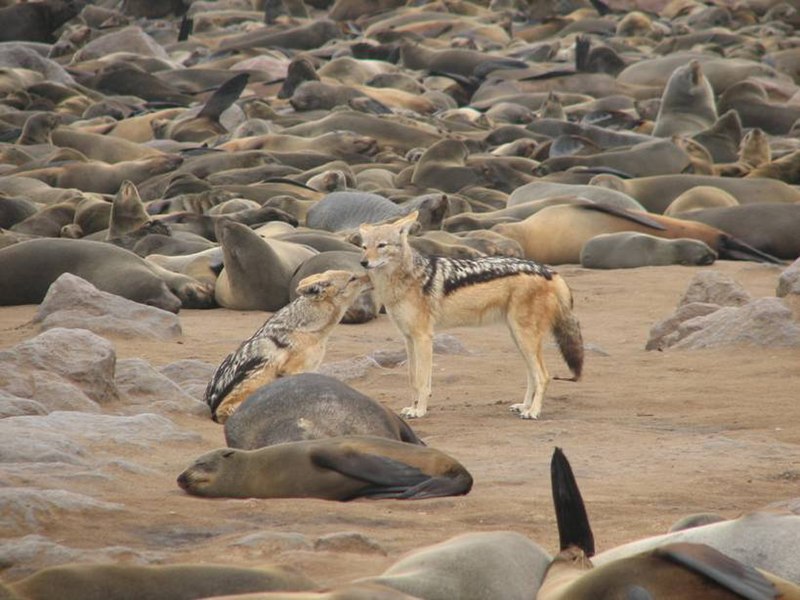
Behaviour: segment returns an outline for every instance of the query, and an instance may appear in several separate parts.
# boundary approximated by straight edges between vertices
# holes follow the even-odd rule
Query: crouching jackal
[[[474,259],[453,259],[419,254],[408,244],[408,234],[416,219],[415,212],[391,224],[375,225],[365,224],[360,227],[363,253],[361,264],[367,269],[378,301],[383,303],[389,316],[405,338],[412,391],[412,405],[403,409],[400,414],[409,418],[425,416],[431,391],[433,325],[449,326],[480,325],[504,320],[508,325],[512,338],[523,357],[527,368],[527,389],[522,403],[510,406],[525,419],[538,419],[550,377],[542,359],[542,343],[546,334],[552,331],[564,358],[577,381],[580,376],[583,362],[583,343],[579,324],[572,311],[572,295],[565,281],[552,268],[533,261],[504,257],[486,257]]]
[[[299,282],[297,289],[299,297],[273,314],[249,339],[245,341],[218,366],[206,389],[204,398],[211,410],[213,420],[223,423],[253,391],[281,376],[316,370],[323,360],[327,339],[354,299],[365,289],[371,287],[367,274],[356,275],[348,271],[330,270],[323,273],[308,276]]]

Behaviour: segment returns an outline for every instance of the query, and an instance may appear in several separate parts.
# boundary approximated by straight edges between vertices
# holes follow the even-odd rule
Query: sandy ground
[[[524,421],[510,414],[508,405],[521,399],[525,383],[523,365],[503,326],[451,330],[471,352],[469,356],[435,355],[432,404],[428,416],[411,424],[424,440],[458,458],[476,478],[472,493],[463,497],[416,501],[218,500],[192,498],[176,487],[175,477],[199,454],[224,444],[221,425],[190,415],[169,415],[180,427],[200,433],[198,441],[144,449],[125,448],[126,458],[151,470],[144,473],[121,472],[114,482],[77,481],[71,490],[126,506],[123,512],[57,520],[37,533],[70,547],[93,548],[118,545],[162,556],[166,562],[193,561],[258,565],[267,562],[293,563],[323,585],[380,572],[403,553],[467,531],[515,530],[556,552],[557,539],[549,486],[549,459],[554,446],[562,446],[572,462],[584,494],[599,550],[663,531],[677,518],[692,512],[715,511],[729,517],[798,495],[800,475],[800,352],[796,349],[728,348],[716,350],[648,352],[643,349],[651,325],[671,313],[696,269],[677,266],[603,272],[566,266],[559,269],[572,287],[588,350],[584,378],[579,383],[553,381],[540,421]],[[219,310],[181,312],[184,339],[170,343],[114,339],[119,358],[140,357],[160,366],[185,357],[217,363],[263,322],[265,314]],[[341,361],[380,349],[401,349],[401,339],[385,315],[370,324],[338,327],[332,336],[325,362]],[[244,536],[260,532],[301,533],[311,541],[337,532],[358,532],[376,542],[383,551],[350,552],[294,548],[285,539],[248,546],[233,545]],[[350,385],[398,410],[405,406],[408,392],[404,365],[391,369],[376,368]],[[750,263],[720,262],[711,267],[734,277],[755,297],[773,295],[779,269]],[[31,327],[14,328],[31,318],[35,306],[0,308],[0,349],[36,334]],[[565,376],[568,370],[551,344],[546,356],[551,373]],[[110,440],[108,452],[121,452]]]

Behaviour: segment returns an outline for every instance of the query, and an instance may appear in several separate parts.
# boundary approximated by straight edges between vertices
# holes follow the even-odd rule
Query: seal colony
[[[629,12],[625,1],[523,2],[512,0],[413,3],[355,0],[164,2],[133,0],[120,4],[51,1],[0,8],[4,21],[0,62],[0,305],[39,303],[55,277],[73,272],[105,290],[167,310],[216,307],[274,312],[261,329],[224,360],[209,383],[205,399],[213,417],[248,449],[221,448],[201,457],[177,479],[189,494],[215,497],[422,498],[469,493],[473,476],[452,457],[423,445],[407,424],[375,401],[314,377],[304,390],[317,395],[313,420],[298,406],[280,406],[262,384],[319,366],[327,337],[366,281],[361,275],[320,273],[319,263],[350,269],[370,228],[395,227],[398,217],[426,277],[415,292],[459,298],[459,290],[488,283],[514,297],[513,280],[560,287],[561,349],[577,379],[583,364],[583,348],[568,289],[549,263],[618,269],[663,264],[707,265],[719,258],[776,262],[799,257],[798,217],[797,56],[791,52],[796,18],[774,0],[732,6],[656,2],[650,12]],[[407,338],[413,400],[404,417],[424,416],[430,387],[430,329],[408,335],[406,308],[393,302],[394,287],[382,281],[381,299]],[[511,326],[527,365],[528,389],[517,409],[525,418],[538,418],[549,376],[540,358],[541,335],[556,318],[547,318],[530,341]],[[457,302],[423,311],[429,320],[475,321]],[[339,394],[337,423],[325,422],[324,393]],[[405,578],[419,568],[413,558],[376,583]],[[478,582],[509,589],[502,577],[478,572]],[[469,556],[491,556],[506,543],[502,537]],[[498,302],[477,305],[487,319],[503,312]],[[366,307],[352,321],[374,318],[380,307]],[[33,599],[37,593],[20,583],[12,593]],[[267,412],[237,424],[253,406]],[[269,410],[282,410],[287,422],[270,421]],[[317,300],[332,303],[330,311],[308,308]],[[426,571],[420,582],[438,581],[439,572]],[[383,259],[363,258],[373,273]],[[352,429],[354,415],[366,418],[362,429]],[[306,320],[321,326],[304,338]],[[557,589],[544,598],[572,597]],[[322,256],[332,250],[351,256]]]

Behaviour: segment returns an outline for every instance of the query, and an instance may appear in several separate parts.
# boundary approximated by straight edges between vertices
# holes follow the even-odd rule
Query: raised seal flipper
[[[556,446],[551,461],[551,482],[553,499],[560,541],[560,550],[563,551],[571,547],[578,547],[589,557],[593,556],[595,551],[593,536],[582,497],[569,462],[561,449]]]
[[[778,597],[778,593],[774,585],[759,571],[732,558],[705,544],[698,544],[681,542],[667,545],[654,549],[654,555],[682,566],[706,577],[746,599],[751,600],[771,600]]]
[[[204,117],[212,120],[218,122],[221,114],[231,106],[238,98],[248,83],[249,77],[249,73],[240,73],[223,82],[207,101],[197,117]]]

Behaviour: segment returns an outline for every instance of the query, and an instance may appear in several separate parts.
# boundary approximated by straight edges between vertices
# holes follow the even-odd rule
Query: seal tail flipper
[[[553,499],[560,541],[560,550],[563,551],[571,547],[576,547],[581,549],[587,557],[593,556],[595,551],[593,536],[582,497],[569,462],[561,449],[556,446],[551,461],[551,482]]]
[[[730,557],[707,545],[683,542],[679,542],[657,548],[653,551],[655,556],[670,561],[706,577],[746,599],[751,600],[771,600],[778,597],[778,592],[775,587],[761,572]]]
[[[198,118],[203,117],[218,122],[221,114],[233,104],[237,100],[248,83],[249,77],[249,73],[239,73],[226,81],[213,93],[197,116]]]
[[[723,259],[744,260],[774,264],[785,264],[783,261],[769,254],[757,249],[734,237],[726,234],[720,240],[720,248],[719,257]]]

